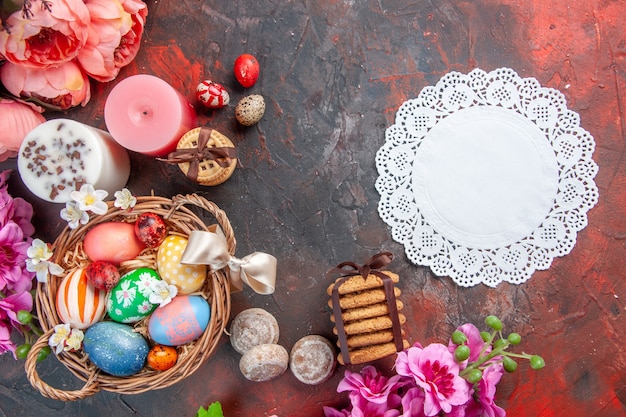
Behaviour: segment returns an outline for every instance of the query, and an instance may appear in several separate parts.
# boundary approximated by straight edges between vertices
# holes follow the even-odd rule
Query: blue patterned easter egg
[[[192,341],[201,336],[208,325],[210,317],[210,307],[207,301],[199,295],[189,296],[182,295],[174,297],[170,303],[162,307],[157,308],[151,316],[149,322],[148,329],[150,337],[157,343],[170,346],[178,346]]]
[[[103,371],[114,376],[128,376],[139,372],[144,366],[149,350],[148,343],[141,334],[134,332],[132,326],[114,322],[104,321],[95,324],[88,328],[84,335],[83,348],[93,364]]]
[[[154,270],[149,268],[140,268],[129,272],[121,277],[117,285],[110,291],[107,303],[107,313],[112,320],[122,323],[135,323],[151,314],[158,305],[150,302],[151,286],[153,283],[160,280],[158,273]]]

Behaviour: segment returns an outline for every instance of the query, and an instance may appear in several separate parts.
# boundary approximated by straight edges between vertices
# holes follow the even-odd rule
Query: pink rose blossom
[[[11,340],[11,330],[7,323],[0,321],[0,355],[10,351],[15,356],[15,352],[16,346]]]
[[[37,106],[32,106],[22,102],[14,100],[0,98],[0,162],[16,156],[24,138],[32,129],[42,123],[46,120],[37,109]]]
[[[70,61],[61,65],[45,69],[35,69],[9,63],[5,63],[0,69],[0,79],[9,92],[16,96],[40,100],[44,104],[59,108],[63,110],[79,105],[85,106],[90,99],[90,83],[88,78],[76,62]]]
[[[87,40],[90,17],[87,8],[82,0],[55,0],[48,11],[39,1],[33,1],[32,14],[28,19],[19,9],[5,20],[10,29],[10,33],[6,31],[0,31],[0,53],[10,62],[32,68],[47,68],[59,65],[74,59]]]
[[[449,412],[453,406],[464,404],[470,399],[469,385],[459,374],[459,366],[446,346],[438,343],[433,343],[424,348],[414,346],[405,351],[398,353],[395,365],[399,375],[412,377],[417,385],[423,389],[425,394],[424,407],[425,416],[434,416],[441,411]]]
[[[118,74],[121,68],[129,64],[135,57],[139,49],[148,10],[146,4],[139,0],[86,0],[85,2],[91,17],[87,42],[78,55],[78,60],[83,69],[93,78],[98,81],[105,82],[113,80]]]
[[[31,311],[33,306],[33,299],[30,292],[25,291],[20,293],[10,295],[0,300],[0,320],[5,321],[8,319],[12,326],[19,330],[20,324],[17,318],[17,314],[20,310]]]

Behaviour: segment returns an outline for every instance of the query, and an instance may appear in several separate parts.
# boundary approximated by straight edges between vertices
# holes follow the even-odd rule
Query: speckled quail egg
[[[235,109],[235,116],[237,121],[244,126],[251,126],[260,121],[264,114],[265,110],[265,102],[263,97],[257,94],[253,94],[242,98],[238,103]]]

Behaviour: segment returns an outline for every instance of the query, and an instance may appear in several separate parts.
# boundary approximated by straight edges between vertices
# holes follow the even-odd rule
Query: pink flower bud
[[[9,99],[0,99],[0,162],[12,157],[16,156],[18,151],[25,136],[35,127],[42,123],[46,120],[37,109],[37,107],[33,106],[17,101]]]

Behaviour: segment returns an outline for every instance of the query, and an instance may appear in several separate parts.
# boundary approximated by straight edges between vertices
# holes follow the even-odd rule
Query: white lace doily
[[[386,130],[385,143],[376,154],[378,177],[375,187],[381,196],[378,208],[381,218],[391,227],[393,239],[404,245],[407,256],[415,264],[429,266],[436,275],[449,276],[459,285],[468,287],[481,283],[494,287],[502,281],[519,284],[527,280],[535,270],[548,269],[554,257],[567,255],[575,244],[577,232],[587,226],[587,212],[597,203],[598,194],[594,179],[599,169],[591,157],[595,147],[594,138],[581,127],[578,113],[568,110],[564,96],[557,90],[542,87],[535,78],[521,78],[510,68],[501,68],[488,73],[477,68],[468,74],[449,72],[436,85],[424,88],[417,98],[404,102],[396,114],[395,124]]]

